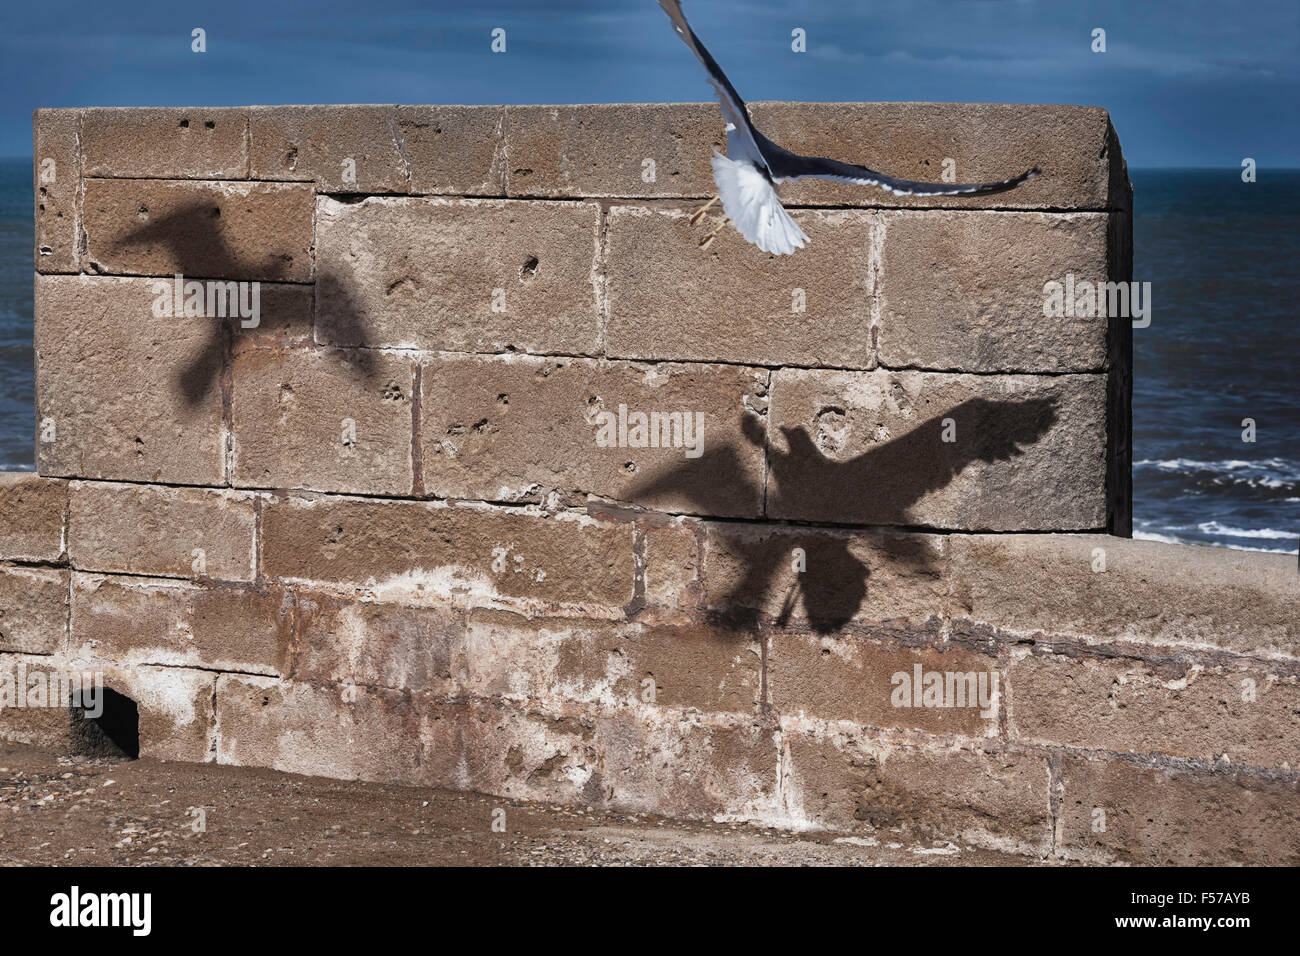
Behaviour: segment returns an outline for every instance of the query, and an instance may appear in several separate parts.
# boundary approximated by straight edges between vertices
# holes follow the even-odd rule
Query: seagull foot
[[[720,231],[725,227],[727,220],[724,218],[722,222],[706,237],[700,242],[699,247],[701,249],[705,249],[709,246]]]
[[[689,220],[689,224],[693,226],[697,225],[703,218],[709,208],[719,200],[719,196],[714,196],[707,204],[693,213]]]

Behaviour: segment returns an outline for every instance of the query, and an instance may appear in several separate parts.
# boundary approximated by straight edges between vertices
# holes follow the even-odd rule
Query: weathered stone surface
[[[873,206],[1044,209],[1102,209],[1127,207],[1130,196],[1122,158],[1106,110],[1096,107],[1043,105],[942,103],[830,103],[762,102],[749,104],[753,122],[767,136],[791,151],[859,164],[897,178],[941,183],[946,159],[953,160],[953,181],[970,183],[1003,180],[1037,165],[1043,174],[1010,191],[974,197],[898,197],[880,188],[806,180],[783,185],[782,196],[789,205],[869,204]]]
[[[644,593],[646,602],[652,607],[671,610],[688,609],[700,605],[702,597],[700,576],[702,545],[702,525],[698,520],[678,518],[666,522],[652,524],[644,529]]]
[[[470,765],[469,751],[473,741],[471,717],[476,702],[471,700],[446,700],[421,698],[414,702],[419,714],[419,756],[422,781],[436,786],[460,789],[484,789],[474,787],[475,777]],[[495,755],[500,759],[505,748],[495,750]]]
[[[288,672],[292,625],[292,597],[282,589],[208,585],[201,587],[178,581],[75,573],[72,586],[71,647],[79,658],[138,665],[195,666],[204,668],[279,675]]]
[[[57,753],[72,753],[74,749],[73,725],[68,706],[62,702],[56,707],[46,706],[51,688],[67,688],[73,676],[53,657],[0,653],[0,690],[7,698],[12,695],[16,701],[0,709],[0,741],[31,745]],[[86,686],[93,686],[93,674],[86,674]],[[22,696],[21,707],[16,699],[21,688]],[[82,680],[79,672],[76,680]]]
[[[771,619],[787,614],[794,620],[807,621],[819,633],[830,633],[849,624],[903,620],[920,625],[942,614],[946,585],[941,579],[944,539],[937,536],[895,533],[847,532],[755,525],[707,523],[703,547],[703,579],[706,607],[746,623],[755,612]]]
[[[236,492],[131,484],[72,482],[68,537],[69,558],[76,569],[92,571],[251,581],[255,573],[254,522],[254,496]]]
[[[457,728],[452,720],[426,721],[425,762],[448,785],[515,798],[564,803],[598,804],[602,793],[601,761],[597,750],[594,718],[584,714],[549,714],[520,708],[506,701],[473,701],[464,710],[465,728],[460,742],[453,735]]]
[[[714,192],[710,159],[712,147],[725,154],[724,125],[716,104],[595,104],[580,106],[507,106],[506,113],[509,166],[507,173],[509,195],[529,197],[674,197],[712,196]]]
[[[300,488],[327,491],[378,494],[409,494],[413,485],[412,428],[413,363],[410,356],[363,350],[312,349],[246,350],[235,358],[232,371],[233,483],[241,487]]]
[[[314,182],[322,193],[404,193],[500,196],[504,194],[503,107],[349,105],[257,107],[250,111],[252,179]]]
[[[68,570],[0,565],[0,651],[40,654],[53,654],[63,649],[67,632]]]
[[[988,376],[878,371],[870,374],[785,369],[773,374],[767,503],[768,517],[888,525],[916,525],[957,530],[1083,530],[1103,527],[1107,523],[1105,381],[1104,375]]]
[[[81,170],[80,131],[81,111],[73,109],[39,109],[34,112],[33,121],[34,156],[33,183],[35,198],[35,265],[39,273],[74,273],[80,270],[79,226],[80,222],[79,189]]]
[[[464,612],[447,606],[425,606],[346,600],[322,591],[307,589],[296,593],[297,647],[293,669],[294,678],[321,683],[350,683],[362,686],[454,695],[464,684],[466,677]]]
[[[733,366],[661,365],[654,367],[576,359],[444,356],[424,364],[421,382],[421,441],[425,493],[439,496],[501,501],[543,501],[557,494],[559,502],[582,504],[588,494],[658,509],[730,516],[758,517],[762,508],[763,434],[762,421],[745,410],[765,402],[768,372]],[[633,447],[637,413],[658,424],[640,442],[653,441],[657,447]],[[620,435],[617,426],[621,407],[629,424]]]
[[[84,182],[83,219],[87,240],[87,263],[90,271],[123,275],[174,276],[244,280],[309,281],[312,277],[312,260],[314,192],[310,186],[296,184],[167,180],[88,180]]]
[[[83,111],[82,134],[84,175],[88,177],[180,179],[248,179],[248,108],[130,108],[89,108]]]
[[[499,106],[440,106],[396,106],[396,124],[403,150],[409,164],[409,192],[417,194],[499,196],[505,195],[506,164],[504,130],[506,108]]]
[[[789,730],[783,732],[785,797],[795,822],[834,828],[896,828],[964,840],[978,846],[997,847],[1025,853],[1045,854],[1051,845],[1051,821],[1046,757],[1008,748],[927,750],[903,747],[865,737],[840,734],[817,736]]]
[[[351,686],[324,686],[259,677],[223,674],[216,679],[217,763],[270,767],[284,771],[347,779],[383,780],[422,784],[427,779],[421,768],[421,717],[408,692]]]
[[[260,107],[250,110],[251,166],[253,179],[315,182],[319,190],[337,193],[407,192],[409,172],[395,126],[394,107],[387,106],[352,105],[348,106],[304,106]]]
[[[873,253],[876,213],[846,210],[798,213],[793,216],[814,242],[796,256],[773,257],[748,244],[733,228],[723,228],[707,251],[697,249],[698,242],[718,223],[712,215],[696,228],[689,225],[689,207],[615,205],[609,210],[605,267],[608,305],[607,354],[617,358],[716,361],[777,365],[784,364],[871,368],[876,363],[871,304],[876,281]]]
[[[632,525],[565,514],[547,516],[531,511],[427,503],[287,496],[269,501],[262,513],[262,569],[272,577],[361,585],[380,597],[404,594],[472,602],[506,599],[530,602],[555,602],[587,608],[598,616],[608,616],[631,599],[634,566]]]
[[[1300,581],[1293,556],[1159,543],[1100,535],[956,536],[950,536],[953,616],[1023,634],[1038,632],[1075,635],[1094,640],[1131,639],[1140,643],[1208,645],[1251,655],[1300,657]]]
[[[769,814],[774,804],[778,771],[777,748],[772,731],[757,727],[749,717],[738,717],[708,721],[697,715],[663,715],[646,713],[601,717],[597,723],[597,738],[601,756],[602,780],[607,805],[615,809],[692,817],[726,815],[739,817]]]
[[[1059,818],[1057,822],[1056,848],[1063,855],[1103,860],[1113,858],[1152,866],[1187,865],[1295,865],[1300,862],[1300,789],[1293,777],[1273,779],[1217,764],[1213,770],[1148,767],[1135,762],[1067,756],[1061,760]],[[1097,828],[1098,810],[1104,811],[1104,830]]]
[[[885,214],[880,293],[881,311],[879,354],[882,365],[973,372],[1079,372],[1104,370],[1107,359],[1107,318],[1044,317],[1047,282],[1066,283],[1067,274],[1098,284],[1115,278],[1108,269],[1107,213],[947,212],[893,212]]]
[[[768,704],[778,714],[890,728],[914,728],[932,733],[990,737],[997,734],[1001,692],[1000,668],[996,658],[955,646],[907,646],[902,640],[935,636],[883,628],[865,634],[827,636],[781,630],[770,635],[767,659]]]
[[[531,618],[508,611],[475,609],[470,612],[467,636],[468,692],[481,696],[548,700],[557,706],[565,701],[644,709],[641,705],[695,709],[707,713],[754,713],[759,703],[761,654],[758,642],[708,625],[624,624],[565,618]]]
[[[662,707],[692,708],[705,713],[755,713],[761,701],[761,648],[756,640],[729,630],[699,623],[680,625],[638,625],[611,641],[607,635],[604,650],[606,660],[630,663],[643,702],[652,702]],[[650,678],[654,683],[654,701],[646,701]]]
[[[29,472],[0,472],[0,559],[28,561],[57,561],[64,551],[64,520],[68,504],[68,487],[66,481],[41,477]]]
[[[475,608],[469,612],[465,640],[467,670],[465,688],[468,693],[485,698],[508,698],[520,701],[535,699],[560,699],[586,703],[626,704],[634,700],[639,687],[629,666],[600,659],[598,649],[603,631],[610,630],[615,638],[625,632],[626,625],[573,617],[532,617],[511,611]],[[614,673],[606,674],[605,664],[620,664]]]
[[[233,355],[255,348],[276,348],[309,345],[313,339],[314,286],[288,283],[263,283],[259,285],[259,313],[256,325],[245,327],[245,323],[253,320],[231,317],[224,323],[231,333]]]
[[[321,197],[317,215],[319,272],[316,340],[338,346],[362,345],[489,352],[513,350],[594,354],[597,348],[600,318],[595,260],[600,209],[596,203],[371,197],[354,204]]]
[[[151,281],[89,276],[40,276],[36,281],[37,465],[42,474],[178,483],[219,484],[223,478],[222,403],[216,383],[225,343],[215,320],[204,318],[154,318],[151,309],[154,298]]]
[[[1207,667],[1188,655],[1143,661],[1119,658],[1090,659],[1073,655],[1021,652],[1008,669],[1008,732],[1012,737],[1028,741],[1114,751],[1172,755],[1212,760],[1225,758],[1235,764],[1300,768],[1300,680],[1247,660]]]

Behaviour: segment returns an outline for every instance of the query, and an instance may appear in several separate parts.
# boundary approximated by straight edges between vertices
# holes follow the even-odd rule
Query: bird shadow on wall
[[[974,462],[1009,462],[1041,438],[1057,420],[1056,402],[1049,398],[1002,400],[973,398],[931,418],[910,431],[844,462],[826,457],[805,429],[780,427],[788,451],[768,446],[768,490],[787,499],[807,489],[821,502],[859,502],[866,496],[876,496],[858,523],[869,525],[910,525],[910,508],[925,495],[943,487]],[[791,528],[777,540],[760,534],[734,537],[728,544],[743,566],[743,574],[725,596],[709,600],[710,611],[722,626],[750,631],[757,626],[763,608],[782,604],[775,618],[778,627],[787,624],[801,596],[809,626],[822,635],[840,629],[856,615],[867,597],[870,568],[850,550],[851,536],[828,529],[809,529],[806,536]],[[635,501],[666,495],[685,496],[698,514],[711,514],[715,503],[710,490],[741,484],[754,501],[761,495],[733,445],[716,445],[700,457],[640,482],[629,491]],[[926,541],[906,534],[875,539],[871,544],[915,574],[937,575],[933,551]],[[796,546],[805,549],[806,567],[781,597],[772,593]],[[766,433],[758,416],[747,413],[743,421],[743,434],[750,443],[764,448]],[[957,441],[942,440],[951,418]],[[709,480],[700,482],[700,468]]]
[[[323,299],[329,303],[330,325],[351,355],[347,364],[368,381],[377,376],[363,311],[350,276],[319,271],[315,278],[315,300],[306,312],[285,306],[278,286],[260,288],[260,326],[244,328],[238,317],[214,318],[207,341],[190,362],[179,371],[175,385],[187,404],[194,407],[204,401],[218,384],[229,351],[242,338],[266,337],[269,329],[282,328],[290,338],[302,332],[309,343],[314,341],[314,317]],[[285,282],[293,259],[281,254],[256,262],[239,256],[230,246],[220,226],[220,205],[197,201],[150,221],[117,240],[112,250],[158,251],[172,261],[184,280]]]

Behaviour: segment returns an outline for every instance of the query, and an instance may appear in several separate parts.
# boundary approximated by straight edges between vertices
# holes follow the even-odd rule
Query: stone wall
[[[1038,164],[1045,174],[1014,191],[976,199],[915,199],[824,183],[791,183],[782,193],[813,244],[792,258],[769,258],[726,229],[703,251],[689,213],[711,194],[709,145],[723,146],[717,107],[311,107],[38,111],[37,118],[37,476],[9,475],[0,489],[0,667],[93,668],[138,706],[142,755],[465,788],[516,797],[854,831],[905,829],[1041,855],[1166,863],[1297,861],[1300,588],[1291,558],[1128,541],[1130,322],[1043,317],[1045,282],[1130,278],[1131,190],[1106,112],[1072,107],[756,104],[755,119],[776,140],[917,178],[998,179]],[[259,281],[260,322],[157,313],[159,279]],[[621,411],[700,415],[702,447],[637,447],[616,427]],[[0,733],[49,746],[78,746],[68,710],[0,710]],[[930,673],[966,675],[989,692],[979,705],[933,706],[923,691]]]

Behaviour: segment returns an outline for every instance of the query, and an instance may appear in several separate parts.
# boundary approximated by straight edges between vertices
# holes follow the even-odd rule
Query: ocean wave
[[[1185,493],[1214,492],[1226,489],[1252,490],[1255,498],[1284,499],[1300,497],[1300,462],[1279,458],[1272,458],[1255,461],[1232,459],[1213,461],[1179,458],[1169,459],[1145,459],[1135,462],[1133,467],[1135,478],[1145,474],[1147,480],[1175,480],[1181,482]]]
[[[1264,553],[1287,554],[1296,554],[1300,548],[1277,548],[1252,546],[1220,540],[1210,540],[1187,536],[1181,536],[1141,530],[1133,530],[1133,539],[1152,541],[1171,544],[1183,544],[1218,547],[1228,550],[1234,550]]]

